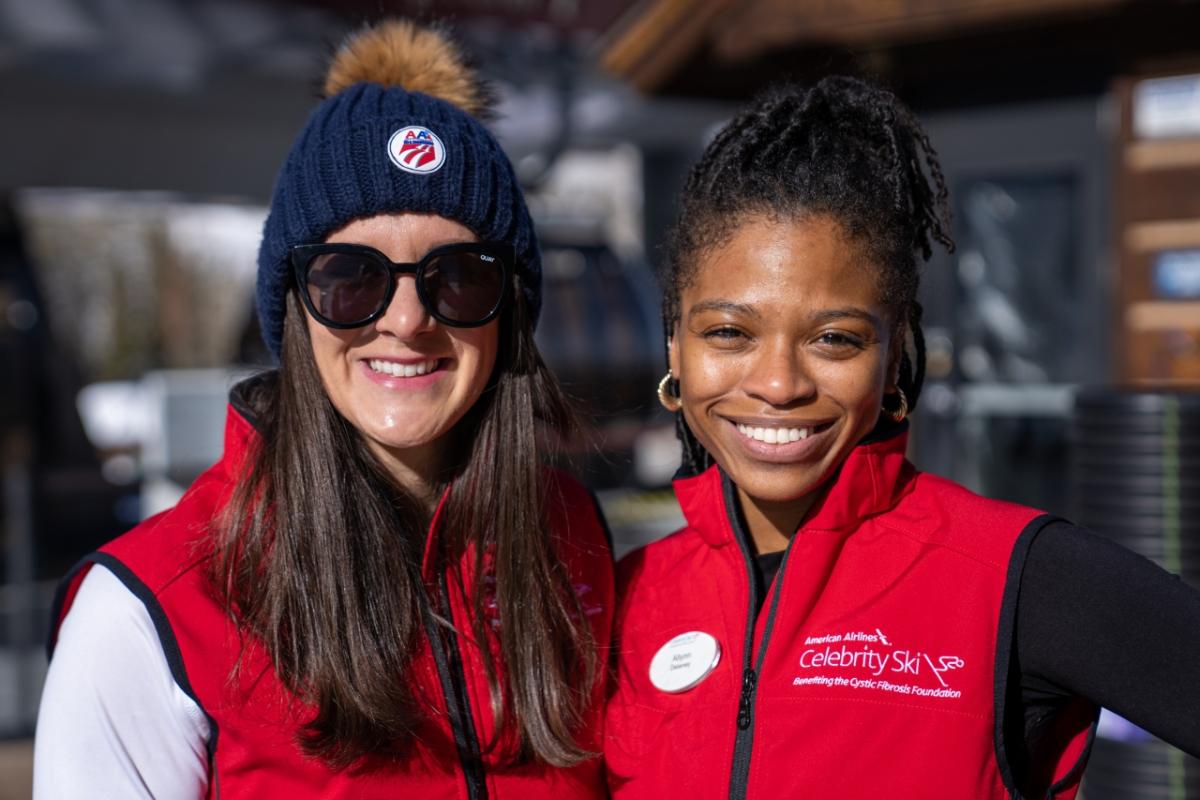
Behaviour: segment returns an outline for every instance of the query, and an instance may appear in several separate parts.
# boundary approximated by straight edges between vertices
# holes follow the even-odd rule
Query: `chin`
[[[406,418],[402,428],[383,425],[368,427],[362,431],[364,435],[378,444],[391,450],[401,450],[424,447],[442,438],[445,432],[437,428],[432,424],[427,425],[415,424]]]
[[[798,476],[785,474],[767,475],[757,475],[747,480],[739,480],[737,476],[729,473],[735,484],[748,496],[760,501],[776,503],[791,502],[802,498],[820,489],[824,481],[810,473]]]

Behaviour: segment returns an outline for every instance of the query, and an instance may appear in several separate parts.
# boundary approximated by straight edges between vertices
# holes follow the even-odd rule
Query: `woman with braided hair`
[[[544,466],[539,425],[563,434],[571,419],[563,394],[542,361],[532,337],[541,301],[540,257],[531,219],[511,164],[486,126],[487,94],[443,32],[389,20],[350,36],[333,59],[322,100],[299,133],[279,173],[261,243],[256,297],[261,332],[280,366],[233,388],[222,460],[195,481],[179,503],[87,556],[63,583],[56,606],[51,661],[38,724],[34,786],[36,798],[465,798],[604,797],[600,731],[612,597],[612,559],[593,498],[574,480]]]
[[[617,668],[606,714],[605,753],[614,798],[744,798],[748,797],[941,798],[1074,797],[1101,705],[1109,707],[1179,747],[1200,754],[1199,693],[1190,685],[1200,658],[1200,594],[1129,551],[1040,511],[977,496],[949,481],[919,472],[905,458],[909,413],[919,401],[925,363],[917,269],[936,244],[950,248],[945,189],[935,151],[914,116],[891,93],[852,78],[828,78],[811,87],[775,90],[735,117],[716,137],[688,176],[662,274],[669,370],[659,387],[660,400],[676,417],[684,464],[675,486],[687,527],[624,558],[618,567]]]

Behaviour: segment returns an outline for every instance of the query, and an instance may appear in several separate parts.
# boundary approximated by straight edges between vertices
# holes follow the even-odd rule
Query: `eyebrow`
[[[813,314],[813,320],[820,323],[849,318],[860,319],[878,327],[882,327],[882,320],[874,314],[859,308],[851,307],[825,310]]]
[[[690,308],[688,314],[689,318],[699,314],[712,311],[736,314],[747,316],[757,319],[761,318],[761,314],[752,306],[727,300],[708,300],[697,303]],[[869,323],[877,328],[882,327],[882,320],[875,315],[865,310],[853,306],[819,311],[812,316],[812,321],[819,324],[844,319],[859,319]]]
[[[695,304],[689,309],[688,316],[691,317],[706,312],[713,311],[744,315],[756,318],[762,317],[757,310],[751,306],[727,300],[707,300]]]

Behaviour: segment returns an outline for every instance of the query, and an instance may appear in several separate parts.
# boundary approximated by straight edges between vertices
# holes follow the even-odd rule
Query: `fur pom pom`
[[[382,21],[349,35],[337,50],[330,65],[323,88],[326,98],[356,83],[365,81],[422,93],[441,98],[476,116],[488,116],[490,96],[486,88],[468,66],[455,43],[442,31],[421,26],[406,20],[393,19]]]

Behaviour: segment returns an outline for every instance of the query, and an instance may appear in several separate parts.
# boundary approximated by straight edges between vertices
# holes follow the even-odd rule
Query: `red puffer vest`
[[[756,607],[752,557],[740,528],[734,488],[716,467],[675,485],[688,527],[624,558],[618,567],[617,678],[607,710],[604,750],[615,799],[831,797],[844,798],[1019,798],[1001,724],[1012,667],[1009,660],[1020,571],[1029,542],[1049,518],[1033,510],[979,497],[948,481],[917,472],[903,456],[907,437],[901,429],[887,439],[857,446],[791,540],[760,612]],[[1057,729],[1040,796],[1074,797],[1098,709],[1084,703]],[[700,675],[681,634],[707,632],[721,647],[716,667],[690,690],[663,692],[661,670],[651,679],[651,662],[669,641],[677,646],[658,662]]]
[[[174,508],[150,519],[83,560],[62,583],[55,618],[61,625],[85,572],[95,563],[109,568],[147,606],[177,684],[208,714],[209,798],[356,798],[528,798],[603,797],[605,793],[601,759],[596,758],[568,770],[538,764],[511,766],[502,748],[481,755],[481,744],[493,738],[494,726],[481,650],[470,634],[471,598],[436,569],[432,557],[441,509],[435,514],[426,545],[424,579],[431,590],[445,593],[456,635],[425,637],[408,676],[429,712],[410,753],[400,762],[370,763],[362,770],[332,771],[317,759],[304,756],[294,741],[299,726],[312,716],[276,679],[265,650],[256,640],[248,640],[240,672],[243,678],[231,684],[229,678],[240,651],[239,633],[214,599],[207,578],[205,543],[211,521],[231,495],[239,466],[257,432],[233,407],[228,414],[223,459],[199,478]],[[608,651],[613,601],[612,563],[606,532],[591,495],[566,475],[548,472],[549,523],[604,659]],[[599,751],[605,669],[601,667],[586,724],[585,748]],[[472,586],[471,558],[463,558],[463,585]]]

